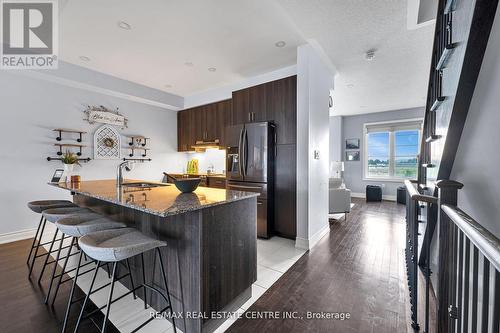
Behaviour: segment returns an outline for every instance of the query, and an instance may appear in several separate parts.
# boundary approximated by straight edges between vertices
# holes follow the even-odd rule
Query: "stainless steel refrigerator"
[[[257,237],[268,238],[272,236],[274,215],[274,169],[275,147],[276,138],[275,133],[275,125],[269,122],[258,122],[226,127],[225,134],[227,149],[226,173],[227,179],[227,189],[251,192],[256,192],[260,194],[257,200]]]

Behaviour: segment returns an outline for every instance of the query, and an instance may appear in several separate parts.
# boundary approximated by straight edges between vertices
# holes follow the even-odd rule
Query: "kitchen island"
[[[166,270],[177,326],[184,332],[211,332],[224,321],[213,317],[214,312],[227,311],[235,311],[251,297],[251,286],[257,279],[256,228],[257,194],[230,190],[200,187],[193,193],[183,194],[172,184],[134,182],[129,181],[118,187],[115,180],[96,180],[72,184],[60,183],[51,185],[70,191],[73,195],[74,202],[117,221],[122,221],[147,235],[167,242],[168,246],[161,249],[166,265]],[[147,281],[153,281],[155,288],[164,288],[160,273],[154,264],[155,257],[153,253],[145,255]],[[130,262],[134,281],[143,281],[140,256]],[[146,290],[148,303],[155,309],[159,310],[166,305],[157,295]],[[139,298],[145,299],[142,288],[138,293]],[[123,279],[122,283],[129,288],[128,279]]]

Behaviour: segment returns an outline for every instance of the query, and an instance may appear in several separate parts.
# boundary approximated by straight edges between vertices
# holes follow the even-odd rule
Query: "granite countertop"
[[[168,172],[164,172],[165,175],[184,176],[191,176],[196,177],[196,176],[200,177],[201,176],[205,177],[218,178],[226,178],[226,174],[216,173],[211,174],[205,173],[190,174],[186,173],[177,173],[173,172],[173,173]]]
[[[179,214],[246,199],[258,196],[258,193],[246,192],[222,189],[203,187],[199,187],[192,193],[182,193],[176,188],[174,184],[156,183],[147,181],[148,183],[165,185],[146,189],[134,187],[122,186],[117,188],[115,180],[95,180],[93,181],[84,181],[75,184],[63,183],[48,183],[50,185],[76,193],[152,214],[164,217]],[[136,182],[142,182],[139,180],[126,180],[125,183]]]

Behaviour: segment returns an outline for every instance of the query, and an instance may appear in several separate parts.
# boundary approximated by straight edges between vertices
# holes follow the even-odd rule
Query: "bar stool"
[[[71,237],[69,249],[63,264],[61,273],[55,276],[55,265],[52,275],[46,299],[46,303],[47,303],[52,287],[54,279],[58,279],[51,305],[54,304],[60,285],[65,282],[72,280],[70,279],[62,280],[64,274],[77,270],[79,270],[83,267],[93,262],[89,262],[83,265],[78,261],[78,267],[67,271],[66,268],[72,251],[75,246],[78,250],[75,254],[81,253],[80,252],[77,241],[78,238],[92,232],[111,229],[122,228],[127,227],[124,223],[111,220],[95,213],[77,213],[77,214],[59,219],[55,224],[57,228],[63,235]],[[62,248],[62,241],[59,246],[58,257]],[[89,271],[79,274],[79,276],[92,271],[91,269]]]
[[[87,208],[83,208],[78,206],[73,207],[52,208],[44,210],[42,214],[46,221],[53,223],[57,222],[60,219],[71,216],[77,214],[95,214],[95,218],[101,216]],[[55,260],[49,262],[50,255],[53,251],[54,244],[57,241],[58,229],[56,229],[51,242],[47,253],[41,256],[45,256],[45,260],[37,282],[40,284],[45,270],[47,265],[49,265],[55,262],[56,266],[59,259],[59,254]],[[59,240],[61,244],[64,240],[64,234]]]
[[[46,223],[46,219],[41,215],[40,219],[35,236],[33,240],[27,260],[27,264],[29,268],[29,272],[28,276],[30,276],[32,272],[35,260],[39,257],[38,255],[38,251],[40,247],[50,243],[48,242],[42,244],[41,242]],[[53,208],[72,207],[77,207],[77,205],[70,201],[66,200],[40,200],[38,201],[33,201],[28,203],[28,206],[33,212],[41,214],[45,210]]]
[[[124,228],[90,233],[80,238],[78,242],[81,249],[88,256],[100,262],[106,262],[113,263],[111,286],[107,304],[87,315],[87,317],[96,311],[106,308],[104,320],[101,332],[105,333],[110,310],[111,304],[115,302],[139,288],[149,289],[158,293],[168,304],[160,313],[170,310],[174,332],[176,332],[175,318],[172,315],[173,314],[172,305],[162,258],[160,251],[160,247],[166,246],[166,243],[149,237],[145,235],[133,228]],[[166,295],[155,287],[146,284],[145,277],[143,273],[143,284],[137,287],[125,294],[113,300],[113,293],[114,285],[117,279],[116,274],[117,264],[121,261],[126,260],[138,255],[142,255],[149,250],[154,250],[159,257],[160,267],[166,292]],[[97,266],[88,292],[85,298],[74,332],[76,333],[83,316],[84,310],[90,296],[93,292],[93,288],[98,270]],[[154,317],[149,319],[132,331],[134,333],[148,324],[154,319]],[[144,274],[144,261],[142,256],[142,269]],[[74,295],[70,294],[70,301]],[[73,287],[77,283],[75,279]]]

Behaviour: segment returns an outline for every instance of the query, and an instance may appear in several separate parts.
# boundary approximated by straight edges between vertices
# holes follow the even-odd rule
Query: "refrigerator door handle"
[[[242,147],[243,133],[244,129],[242,128],[240,131],[238,146],[238,156],[239,160],[238,167],[238,171],[241,177],[242,175],[243,177],[243,165],[242,167],[243,161],[243,154]]]
[[[243,130],[243,171],[243,175],[245,178],[247,171],[247,160],[248,156],[247,155],[248,142],[247,131],[245,127]]]

